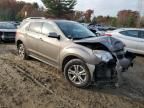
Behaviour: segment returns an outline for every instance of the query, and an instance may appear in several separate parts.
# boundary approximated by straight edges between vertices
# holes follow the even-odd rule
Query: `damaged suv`
[[[43,62],[51,65],[57,68],[63,72],[67,80],[73,85],[80,88],[84,88],[87,87],[93,83],[104,82],[109,82],[118,83],[118,73],[126,71],[132,64],[134,57],[131,53],[126,52],[124,48],[126,46],[122,42],[114,38],[110,37],[97,37],[89,30],[77,22],[65,20],[53,20],[41,18],[26,18],[22,23],[17,31],[16,40],[16,44],[18,51],[18,53],[22,59],[27,59],[30,57],[37,59]]]

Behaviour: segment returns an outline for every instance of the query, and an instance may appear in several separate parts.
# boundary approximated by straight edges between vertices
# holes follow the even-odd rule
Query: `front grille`
[[[100,64],[95,66],[95,70],[94,74],[95,78],[95,81],[109,80],[113,80],[111,79],[115,78],[116,72],[115,70],[116,62],[115,60],[112,60],[107,63],[100,63]]]
[[[16,34],[16,32],[4,32],[4,36],[15,36]]]

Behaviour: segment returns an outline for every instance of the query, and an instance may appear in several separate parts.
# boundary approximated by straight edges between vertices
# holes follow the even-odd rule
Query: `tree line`
[[[40,16],[44,16],[44,13],[42,9],[40,9],[37,3],[30,4],[30,3],[21,2],[17,2],[14,0],[0,0],[0,20],[3,21],[20,21],[24,19],[25,17]]]
[[[123,10],[119,11],[116,17],[106,16],[94,16],[94,10],[89,9],[84,12],[82,11],[78,11],[74,10],[74,6],[77,4],[77,0],[42,0],[45,5],[47,9],[45,9],[41,7],[39,7],[37,3],[30,4],[30,3],[21,2],[17,2],[14,0],[0,0],[0,20],[5,21],[3,20],[12,21],[20,21],[28,17],[41,17],[52,18],[65,19],[74,20],[79,22],[88,23],[101,24],[105,25],[109,25],[117,27],[144,27],[144,17],[140,17],[139,12],[130,10]]]

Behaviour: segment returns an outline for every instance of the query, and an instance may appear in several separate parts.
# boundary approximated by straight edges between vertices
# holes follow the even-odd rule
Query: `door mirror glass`
[[[48,34],[48,37],[60,39],[60,35],[59,35],[56,33],[54,32],[52,32]]]

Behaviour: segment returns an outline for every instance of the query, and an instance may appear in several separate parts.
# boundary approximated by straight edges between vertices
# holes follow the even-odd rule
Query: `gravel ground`
[[[116,89],[109,87],[97,88],[99,87],[93,86],[88,89],[79,89],[72,86],[65,80],[63,74],[54,68],[50,66],[33,59],[25,61],[20,59],[17,55],[15,45],[11,44],[0,44],[0,108],[144,108],[144,57],[137,57],[135,61],[134,67],[129,69],[128,72],[123,74],[124,83],[121,87]]]

